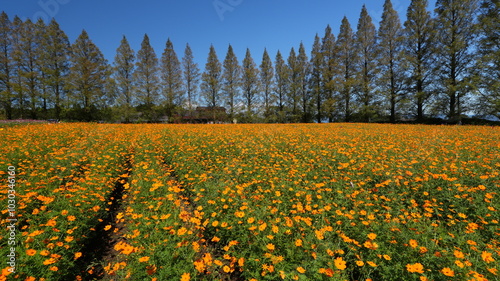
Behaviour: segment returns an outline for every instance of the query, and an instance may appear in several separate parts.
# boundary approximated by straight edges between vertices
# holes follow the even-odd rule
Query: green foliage
[[[231,45],[222,66],[218,59],[215,48],[211,46],[205,69],[201,74],[188,43],[181,62],[177,57],[172,41],[168,40],[159,62],[146,34],[136,55],[124,35],[117,51],[112,69],[84,30],[72,46],[55,19],[47,23],[40,19],[35,22],[14,17],[12,22],[4,11],[0,16],[0,116],[4,118],[61,119],[94,120],[98,118],[127,122],[163,120],[182,121],[184,116],[200,105],[211,107],[226,106],[231,117],[246,110],[245,122],[317,122],[330,121],[396,122],[415,118],[418,123],[446,113],[449,122],[459,122],[463,116],[473,113],[485,116],[500,116],[499,28],[499,0],[436,0],[435,19],[428,9],[428,0],[411,0],[403,28],[390,0],[386,0],[378,33],[365,6],[362,7],[356,31],[352,30],[346,16],[342,20],[337,40],[329,24],[322,39],[316,34],[309,58],[302,43],[298,49],[292,48],[288,57],[284,59],[279,50],[273,63],[265,48],[261,63],[258,67],[247,51],[247,57],[240,66]]]
[[[393,124],[396,120],[397,107],[404,98],[403,90],[404,88],[404,72],[406,68],[403,58],[403,41],[404,39],[400,20],[398,14],[393,8],[391,0],[386,0],[384,4],[384,10],[378,34],[379,38],[378,51],[379,57],[380,75],[378,82],[382,90],[385,102],[389,104],[390,112],[390,120]]]
[[[246,108],[247,116],[251,116],[254,112],[253,111],[255,104],[259,97],[260,87],[258,76],[259,76],[259,71],[252,57],[249,49],[247,48],[245,57],[242,64],[242,73],[241,82],[243,93],[243,98],[246,104]]]
[[[286,101],[286,98],[290,89],[289,77],[290,75],[290,69],[284,60],[279,50],[278,51],[275,60],[275,76],[276,86],[275,90],[277,98],[277,102],[275,114],[277,120],[281,123],[285,122],[284,116],[284,109]]]
[[[206,65],[205,66],[205,70],[202,75],[202,80],[201,89],[203,97],[207,103],[209,107],[215,107],[219,105],[221,101],[220,92],[222,81],[221,64],[219,61],[214,47],[211,45]]]
[[[475,15],[478,7],[478,0],[466,0],[462,1],[452,0],[437,0],[436,5],[438,40],[439,59],[438,63],[440,78],[440,82],[442,91],[448,100],[448,116],[451,120],[458,121],[464,111],[464,102],[471,91],[470,84],[472,67],[475,60],[475,54],[473,51],[474,44],[477,37],[476,19]]]
[[[262,60],[260,67],[259,75],[262,95],[264,99],[264,117],[269,117],[271,113],[270,114],[270,110],[271,104],[275,104],[276,100],[276,96],[273,90],[274,90],[274,71],[273,64],[269,55],[266,49],[264,49]]]
[[[115,81],[117,88],[118,93],[117,102],[117,106],[120,108],[127,108],[127,110],[132,107],[135,103],[134,73],[135,67],[135,55],[128,42],[127,38],[124,35],[117,50],[114,62],[113,72],[114,71],[113,77]],[[130,122],[130,116],[124,111],[124,121]]]
[[[138,103],[143,105],[145,110],[151,110],[155,104],[156,106],[159,95],[159,79],[158,74],[159,70],[157,57],[154,50],[150,44],[149,37],[145,34],[140,49],[137,54],[136,68],[134,73],[134,77],[136,85],[137,97]]]
[[[229,107],[229,117],[232,118],[236,112],[235,108],[237,100],[240,96],[239,91],[242,81],[241,75],[242,71],[237,58],[235,54],[231,45],[229,45],[227,53],[225,59],[223,63],[223,71],[222,75],[223,83],[222,90],[224,97],[225,102]]]
[[[0,103],[5,113],[7,119],[13,119],[13,109],[14,93],[12,87],[13,68],[12,59],[12,24],[5,12],[2,12],[0,16]]]
[[[368,12],[365,5],[364,5],[362,9],[358,23],[356,35],[356,47],[359,58],[358,64],[355,70],[356,72],[356,90],[359,101],[359,111],[363,117],[363,121],[369,122],[373,116],[375,103],[378,98],[375,94],[375,79],[379,69],[377,58],[378,54],[376,29]]]
[[[75,117],[76,120],[91,121],[97,119],[98,115],[97,109],[106,107],[106,87],[109,82],[110,69],[103,55],[94,43],[90,39],[86,31],[84,29],[75,42],[71,47],[71,65],[68,84],[71,94],[71,99],[73,102],[74,111],[79,113]]]
[[[335,92],[336,88],[335,81],[336,75],[338,72],[338,63],[336,53],[336,46],[335,37],[329,24],[325,30],[325,34],[322,39],[321,48],[321,52],[323,60],[323,71],[321,79],[321,86],[324,96],[325,101],[322,106],[324,109],[329,122],[332,122],[334,119],[335,112],[340,111],[335,107],[338,107],[335,97]],[[318,114],[318,121],[320,117],[320,114]]]
[[[480,37],[478,49],[479,55],[477,65],[479,70],[477,75],[479,80],[477,82],[479,94],[479,105],[480,113],[487,115],[492,115],[500,118],[500,1],[496,0],[484,0],[481,4],[479,19],[479,25]]]
[[[311,62],[310,60],[311,70],[309,82],[309,87],[311,91],[312,101],[314,103],[316,112],[316,121],[321,124],[322,118],[323,110],[322,106],[324,101],[325,94],[322,87],[322,76],[324,72],[324,61],[321,42],[319,37],[316,33],[313,46],[311,53]]]
[[[431,84],[434,82],[434,63],[436,59],[436,34],[435,21],[427,9],[428,5],[428,0],[412,0],[407,12],[407,19],[404,24],[405,27],[404,32],[404,58],[409,70],[407,76],[406,88],[409,93],[416,108],[416,115],[419,122],[424,121],[424,108],[432,94]]]
[[[312,101],[312,97],[311,93],[309,89],[309,77],[311,69],[310,63],[306,53],[305,48],[302,41],[299,48],[299,53],[297,59],[298,73],[299,93],[301,105],[301,122],[306,123],[312,121],[312,114],[311,109]]]
[[[163,87],[163,95],[166,101],[166,105],[169,109],[177,106],[181,106],[183,101],[183,87],[182,72],[181,65],[175,52],[172,42],[168,38],[166,45],[161,61],[161,75]],[[173,112],[170,110],[168,110],[167,116],[172,116]]]
[[[340,94],[339,100],[342,102],[342,109],[345,123],[351,121],[353,93],[356,81],[355,77],[356,65],[359,59],[355,47],[355,38],[348,20],[345,16],[340,27],[340,30],[336,44],[336,48],[338,57],[338,66],[339,72],[336,77],[336,81]]]
[[[183,79],[187,101],[188,110],[193,110],[193,103],[195,100],[198,87],[199,77],[200,75],[198,65],[194,62],[194,58],[189,44],[186,44],[184,55],[182,62],[183,70]]]

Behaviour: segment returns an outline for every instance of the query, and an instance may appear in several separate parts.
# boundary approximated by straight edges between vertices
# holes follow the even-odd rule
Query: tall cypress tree
[[[219,105],[221,101],[220,92],[222,80],[221,65],[219,61],[214,47],[211,44],[209,53],[205,67],[205,70],[202,75],[202,81],[201,88],[202,94],[209,107],[215,108]]]
[[[480,80],[479,85],[479,101],[480,113],[495,116],[500,119],[500,0],[483,0],[481,6],[479,20],[480,33],[481,35],[478,48],[480,57],[478,61],[478,68],[480,72],[479,76]]]
[[[45,65],[48,63],[45,55],[47,51],[46,47],[47,43],[47,27],[43,19],[39,18],[35,24],[35,34],[34,34],[36,45],[35,54],[36,60],[36,67],[38,74],[38,85],[39,101],[41,102],[42,116],[38,117],[48,119],[48,111],[49,103],[52,103],[52,96],[50,95],[50,91],[47,86],[46,79],[47,77]]]
[[[377,40],[376,29],[368,12],[365,5],[363,5],[358,23],[356,35],[356,41],[357,51],[360,57],[357,75],[357,82],[360,105],[360,111],[363,121],[369,122],[375,113],[374,102],[375,104],[375,80],[377,73]]]
[[[338,56],[338,61],[339,73],[337,78],[339,86],[340,95],[340,99],[343,103],[343,109],[344,121],[347,122],[351,121],[352,113],[353,92],[356,82],[356,66],[358,59],[358,54],[355,47],[355,40],[353,32],[347,17],[344,17],[341,25],[340,30],[336,44],[336,48]]]
[[[142,108],[146,111],[145,114],[147,119],[151,120],[156,118],[153,112],[153,106],[158,104],[159,92],[159,72],[158,59],[154,50],[151,46],[149,38],[147,34],[145,34],[140,49],[137,53],[136,68],[134,74],[134,79],[136,83],[137,97]]]
[[[70,65],[69,63],[70,49],[70,45],[68,37],[60,27],[56,20],[52,19],[46,29],[44,36],[42,51],[43,62],[42,69],[43,67],[44,80],[50,99],[54,106],[54,116],[56,119],[60,119],[62,115],[63,102],[66,94],[67,83]]]
[[[23,34],[23,23],[21,19],[17,16],[15,16],[12,22],[12,66],[13,70],[12,81],[12,89],[15,93],[15,97],[14,99],[17,104],[18,110],[18,116],[21,118],[25,118],[26,106],[27,101],[26,100],[27,92],[25,88],[24,82],[23,67],[22,68],[23,60],[23,56],[21,50],[21,41]]]
[[[187,96],[188,109],[191,112],[193,108],[193,104],[196,100],[196,96],[199,80],[200,75],[198,65],[194,61],[194,57],[191,49],[189,45],[190,44],[186,44],[184,55],[182,60],[183,70],[183,76],[186,96]]]
[[[12,63],[12,24],[5,12],[0,13],[0,101],[5,113],[7,119],[13,119],[13,107],[14,95],[12,87],[13,66]]]
[[[177,106],[181,106],[183,98],[183,88],[182,71],[180,62],[175,52],[174,47],[170,39],[168,39],[166,45],[165,49],[162,55],[161,62],[161,76],[163,84],[163,95],[166,101],[167,111],[167,116],[171,117],[173,113],[173,109]]]
[[[379,81],[383,94],[388,102],[390,109],[390,122],[394,123],[396,120],[396,114],[397,106],[404,97],[403,92],[404,81],[403,46],[404,39],[400,20],[398,14],[393,8],[391,0],[386,0],[384,4],[384,9],[379,30],[379,62],[381,73]]]
[[[325,28],[325,34],[322,40],[321,46],[321,50],[323,61],[323,71],[322,75],[321,88],[323,89],[325,102],[324,102],[322,107],[324,108],[329,122],[333,122],[335,112],[337,107],[336,103],[335,92],[335,78],[338,71],[337,59],[336,54],[336,44],[335,37],[332,32],[330,25]]]
[[[30,117],[34,119],[38,118],[37,109],[41,96],[41,75],[39,65],[39,45],[40,41],[36,36],[40,34],[36,30],[36,25],[29,19],[20,24],[16,32],[18,36],[17,41],[14,47],[13,58],[17,68],[18,82],[18,93],[26,93],[29,98],[28,102],[30,110]]]
[[[297,57],[296,52],[292,46],[289,56],[287,60],[289,71],[289,89],[287,93],[288,95],[287,97],[290,110],[292,115],[289,121],[294,122],[298,122],[300,117],[299,114],[300,92],[301,85],[300,76],[300,71],[301,71]]]
[[[278,122],[285,123],[285,108],[286,98],[290,89],[290,80],[289,78],[290,74],[290,70],[288,66],[285,62],[279,50],[278,50],[276,55],[275,62],[275,74],[276,88],[275,88],[277,99],[277,110],[278,108],[277,116]]]
[[[249,49],[247,48],[246,52],[245,57],[242,64],[242,83],[243,95],[246,105],[248,121],[251,121],[252,116],[255,104],[258,100],[259,96],[258,96],[260,88],[258,76],[259,76],[259,72],[257,67],[252,57]]]
[[[224,98],[229,106],[229,115],[231,119],[234,117],[235,111],[235,105],[239,96],[239,89],[241,82],[241,69],[237,58],[235,54],[231,45],[229,45],[227,53],[225,59],[223,63],[223,72],[222,76],[223,82],[222,90],[224,94]]]
[[[316,113],[316,121],[321,124],[322,118],[324,97],[324,93],[323,89],[322,84],[324,69],[324,62],[322,48],[320,38],[316,33],[311,53],[311,59],[310,63],[311,67],[311,74],[309,82],[312,96],[314,100]]]
[[[423,121],[424,115],[424,109],[427,102],[432,94],[431,86],[434,74],[433,67],[436,55],[436,35],[435,22],[432,18],[430,13],[427,9],[428,5],[428,0],[412,0],[407,12],[407,19],[404,24],[405,27],[404,32],[405,41],[404,46],[404,56],[408,66],[408,71],[407,88],[411,94],[413,102],[416,106],[416,115],[419,122]]]
[[[264,100],[264,114],[265,118],[270,118],[270,106],[274,103],[275,97],[273,91],[274,81],[273,76],[274,78],[274,71],[273,64],[269,55],[265,48],[264,51],[261,64],[260,65],[260,82],[262,93]]]
[[[464,111],[463,106],[464,99],[471,90],[470,88],[472,64],[475,60],[473,47],[476,39],[476,19],[475,14],[478,7],[478,0],[438,0],[436,4],[437,24],[439,43],[438,48],[440,57],[439,62],[442,86],[442,90],[446,93],[448,100],[448,117],[453,121],[460,121],[461,115]]]
[[[71,65],[69,78],[69,82],[73,95],[73,102],[82,106],[84,116],[80,116],[81,120],[90,121],[98,117],[97,112],[98,108],[104,106],[103,102],[105,98],[106,91],[105,87],[109,79],[110,71],[108,64],[100,50],[90,39],[87,32],[84,29],[71,47]]]
[[[118,93],[118,105],[122,107],[122,114],[126,122],[130,122],[133,112],[133,108],[136,100],[134,87],[135,54],[130,46],[127,39],[124,35],[116,52],[114,63],[113,71]]]
[[[299,73],[298,71],[299,77],[298,76],[299,86],[299,94],[301,102],[301,108],[302,114],[301,121],[305,123],[307,122],[311,122],[312,116],[310,111],[311,103],[311,94],[309,90],[309,86],[310,64],[302,41],[299,47],[299,53],[297,57],[298,67]]]

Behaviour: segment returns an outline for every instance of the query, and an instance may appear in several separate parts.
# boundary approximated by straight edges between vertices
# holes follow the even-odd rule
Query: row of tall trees
[[[297,51],[293,47],[286,58],[279,50],[272,61],[266,49],[258,65],[248,48],[241,64],[230,44],[224,60],[219,60],[215,48],[211,45],[205,67],[201,72],[195,61],[190,46],[186,45],[183,57],[179,59],[169,38],[161,57],[157,56],[145,34],[139,51],[134,52],[124,36],[119,46],[113,63],[109,64],[84,30],[72,45],[55,20],[46,25],[41,19],[34,23],[29,20],[23,22],[16,16],[11,22],[5,12],[0,15],[0,95],[4,118],[46,118],[82,120],[114,119],[124,121],[155,121],[161,116],[171,117],[191,111],[197,106],[225,107],[230,117],[249,122],[270,122],[397,121],[403,118],[414,118],[421,122],[431,116],[446,116],[450,120],[458,122],[465,112],[500,117],[500,0],[437,0],[434,13],[429,12],[427,0],[412,0],[404,24],[389,0],[385,0],[381,23],[376,27],[365,6],[363,5],[355,31],[346,17],[342,20],[338,36],[327,26],[323,36],[316,35],[309,55],[301,42]]]

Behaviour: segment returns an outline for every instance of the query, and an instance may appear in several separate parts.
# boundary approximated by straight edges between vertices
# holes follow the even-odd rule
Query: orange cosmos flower
[[[410,239],[409,242],[410,247],[415,248],[418,246],[418,242],[414,239]]]
[[[82,255],[82,253],[81,252],[77,252],[74,254],[74,258],[75,260],[81,257]]]
[[[419,263],[414,263],[416,264],[407,264],[406,267],[408,272],[413,273],[424,273],[424,269],[423,265]]]
[[[266,229],[267,225],[267,223],[263,222],[265,223],[263,223],[259,226],[259,230],[262,231],[264,231]]]
[[[492,256],[492,254],[488,252],[484,251],[483,251],[481,255],[482,259],[487,263],[494,262],[495,260]]]
[[[440,271],[446,276],[453,277],[455,274],[453,270],[447,267],[445,268],[444,268]]]
[[[196,270],[199,272],[201,272],[205,271],[206,267],[204,261],[200,260],[193,262]]]
[[[455,263],[458,267],[463,268],[465,266],[460,260],[456,260]]]
[[[343,270],[346,268],[346,263],[343,259],[342,257],[339,257],[335,259],[334,262],[335,265],[338,269]]]
[[[52,227],[56,226],[57,223],[56,220],[53,219],[49,220],[46,224],[46,226],[52,226]]]
[[[297,267],[296,270],[300,273],[304,273],[307,271],[302,267]]]
[[[37,251],[33,249],[28,249],[27,251],[26,249],[26,253],[28,256],[32,256],[35,255]]]
[[[146,256],[142,257],[139,259],[139,262],[145,262],[149,261],[150,257]]]
[[[375,233],[371,233],[367,235],[369,239],[373,240],[376,239],[377,235]]]
[[[463,252],[456,250],[454,251],[454,255],[456,258],[463,259],[464,257],[464,256]]]
[[[182,273],[181,280],[182,281],[189,281],[190,279],[190,273],[184,273],[183,275]]]
[[[271,251],[275,250],[275,246],[271,243],[270,243],[266,245],[266,248]]]
[[[177,234],[179,236],[181,236],[187,233],[189,231],[184,227],[180,227],[182,228],[178,229]]]
[[[50,258],[46,260],[42,263],[45,265],[49,265],[55,263],[57,260],[53,258]]]

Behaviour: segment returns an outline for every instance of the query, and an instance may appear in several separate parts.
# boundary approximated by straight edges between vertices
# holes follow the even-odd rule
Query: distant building
[[[177,116],[176,121],[184,123],[224,123],[228,121],[228,116],[224,107],[197,107],[196,109],[191,111],[187,110],[183,112],[181,116]]]

